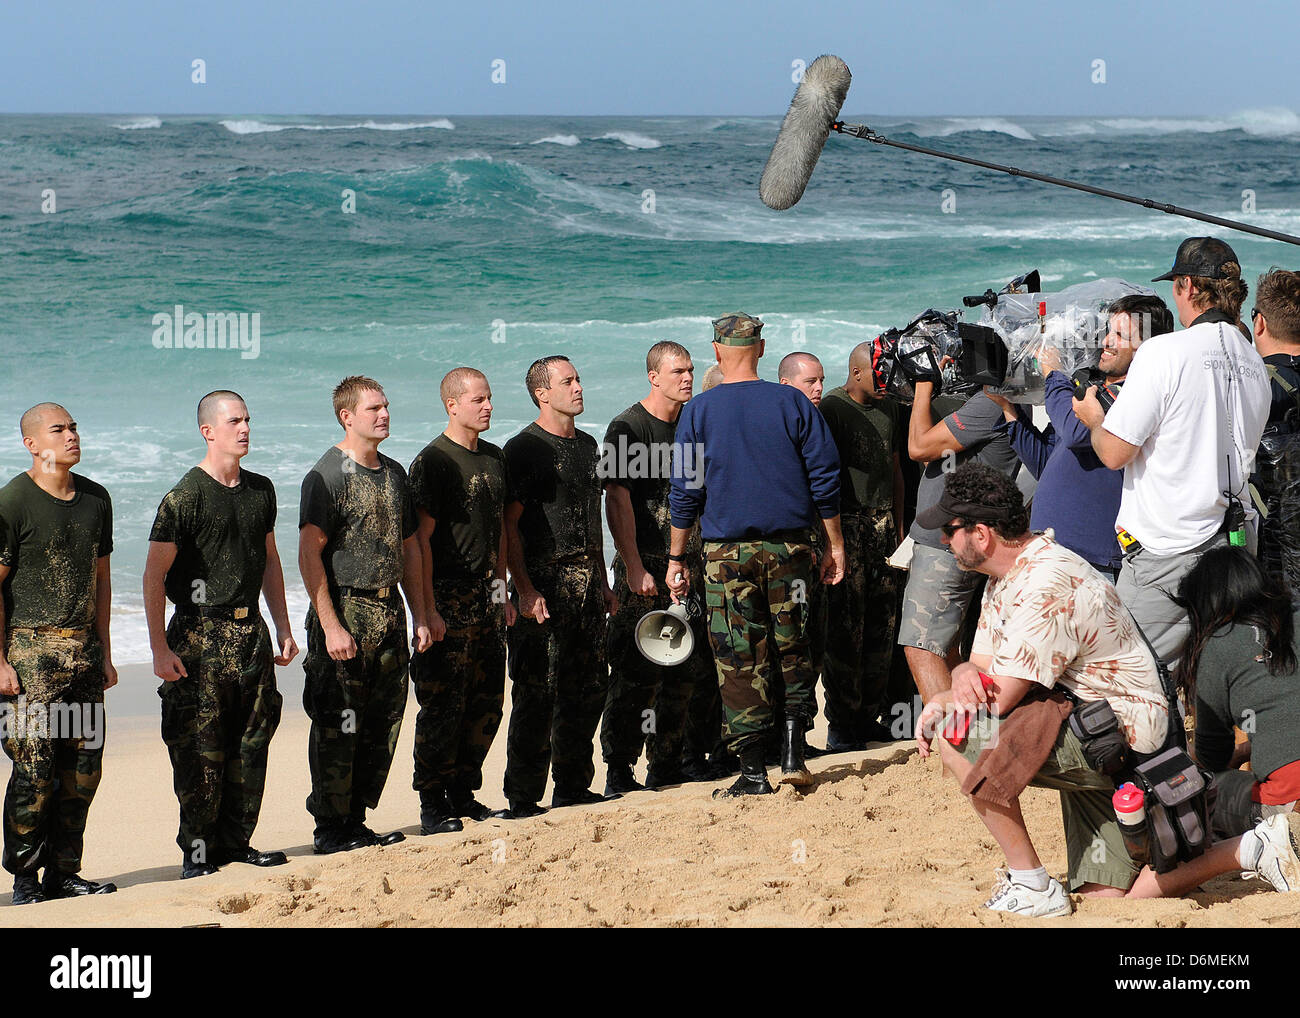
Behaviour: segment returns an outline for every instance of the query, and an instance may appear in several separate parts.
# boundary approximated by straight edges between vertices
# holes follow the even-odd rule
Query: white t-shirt
[[[1208,541],[1220,529],[1229,502],[1223,491],[1237,492],[1249,519],[1255,513],[1246,487],[1270,408],[1270,385],[1263,359],[1236,327],[1222,322],[1205,322],[1182,331],[1154,337],[1139,346],[1123,386],[1103,425],[1109,433],[1141,449],[1125,469],[1121,503],[1116,523],[1155,555],[1166,556],[1189,551]]]
[[[1154,752],[1163,743],[1169,723],[1168,708],[1153,657],[1137,632],[1113,585],[1080,556],[1056,543],[1051,529],[1027,542],[1004,577],[988,579],[971,656],[990,656],[989,674],[1023,679],[1051,689],[1059,683],[1083,701],[1109,700],[1130,746],[1142,753]]]

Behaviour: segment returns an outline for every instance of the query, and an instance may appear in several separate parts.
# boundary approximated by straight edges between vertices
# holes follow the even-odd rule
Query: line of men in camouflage
[[[413,765],[423,835],[463,830],[463,822],[538,816],[549,769],[555,781],[551,809],[601,801],[635,790],[742,775],[722,796],[770,791],[761,763],[778,754],[784,782],[808,784],[804,737],[816,707],[811,688],[822,674],[832,750],[859,748],[884,734],[879,719],[892,657],[896,589],[886,558],[903,538],[897,407],[873,386],[869,344],[852,351],[846,384],[823,394],[822,366],[811,354],[790,354],[780,363],[781,387],[756,379],[762,322],[738,312],[713,322],[717,381],[744,383],[754,422],[784,417],[806,467],[793,496],[795,528],[772,527],[751,544],[720,545],[671,499],[666,461],[695,382],[692,356],[677,342],[657,342],[645,357],[650,392],[610,422],[603,447],[574,424],[585,407],[578,369],[563,355],[536,360],[525,378],[539,417],[501,447],[484,440],[493,411],[489,380],[476,368],[456,367],[440,383],[448,425],[405,469],[378,449],[389,434],[389,404],[378,381],[353,375],[335,387],[332,406],[344,437],[318,460],[301,485],[298,562],[310,600],[304,668],[315,851],[324,854],[401,841],[401,832],[377,833],[364,823],[386,784],[405,708],[408,670],[418,702]],[[179,812],[183,878],[205,875],[232,861],[270,867],[287,861],[284,853],[250,847],[261,804],[268,750],[283,708],[274,673],[299,653],[290,625],[275,538],[276,493],[269,479],[240,466],[250,447],[250,411],[238,393],[222,389],[202,397],[196,413],[207,455],[164,496],[150,532],[143,593]],[[81,457],[76,423],[64,407],[45,402],[24,413],[20,429],[33,466],[0,489],[1,697],[28,721],[58,704],[91,704],[101,725],[104,691],[115,683],[109,630],[112,503],[104,488],[72,470]],[[116,890],[80,876],[85,821],[100,775],[102,732],[9,725],[2,745],[14,764],[4,804],[4,867],[14,875],[14,904]],[[694,651],[686,663],[666,668],[640,655],[634,635],[638,619],[690,594],[708,604],[707,617],[694,620]],[[507,659],[513,687],[504,790],[509,807],[494,813],[476,799],[484,761],[502,719]],[[754,567],[771,616],[744,618],[741,604]],[[617,550],[611,589],[604,561],[600,503]],[[597,727],[608,777],[603,795],[592,790]],[[649,763],[644,787],[633,778],[643,747]],[[259,609],[264,596],[275,630],[273,640]]]

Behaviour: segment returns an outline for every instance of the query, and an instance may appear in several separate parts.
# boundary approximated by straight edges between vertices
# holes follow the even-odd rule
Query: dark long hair
[[[1178,670],[1179,683],[1186,692],[1189,703],[1194,703],[1197,665],[1205,645],[1218,630],[1230,624],[1247,624],[1257,627],[1265,640],[1265,656],[1269,673],[1279,675],[1294,672],[1297,666],[1292,609],[1289,592],[1283,585],[1266,574],[1253,556],[1242,547],[1222,546],[1206,551],[1181,581],[1174,601],[1189,613],[1191,632],[1183,648]]]

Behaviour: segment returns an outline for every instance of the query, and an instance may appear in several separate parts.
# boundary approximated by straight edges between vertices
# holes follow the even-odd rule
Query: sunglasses
[[[1250,315],[1251,319],[1252,325],[1254,324],[1256,319],[1260,316],[1261,312],[1256,308],[1252,308]]]
[[[964,522],[962,523],[942,525],[940,528],[941,532],[951,540],[959,530],[969,529],[975,525],[974,523]]]

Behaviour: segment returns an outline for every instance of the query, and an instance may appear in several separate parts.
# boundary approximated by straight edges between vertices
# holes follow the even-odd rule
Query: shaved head
[[[487,382],[486,376],[480,370],[469,367],[462,366],[453,369],[446,374],[440,383],[440,398],[444,404],[449,400],[458,399],[466,390],[473,380],[481,380]]]
[[[796,351],[785,356],[778,365],[778,378],[783,379],[793,379],[798,376],[803,367],[815,365],[820,369],[821,363],[815,355],[804,351]]]
[[[215,390],[202,397],[198,404],[197,411],[197,422],[200,427],[206,424],[214,424],[219,405],[224,401],[231,400],[236,401],[246,406],[245,402],[239,394],[230,390]]]
[[[865,371],[872,371],[873,342],[862,342],[853,348],[849,357],[849,365],[850,369],[857,367]]]
[[[70,417],[70,413],[59,404],[51,402],[44,402],[35,405],[22,414],[20,421],[20,430],[22,437],[27,437],[32,435],[41,428],[46,412],[58,411]]]

